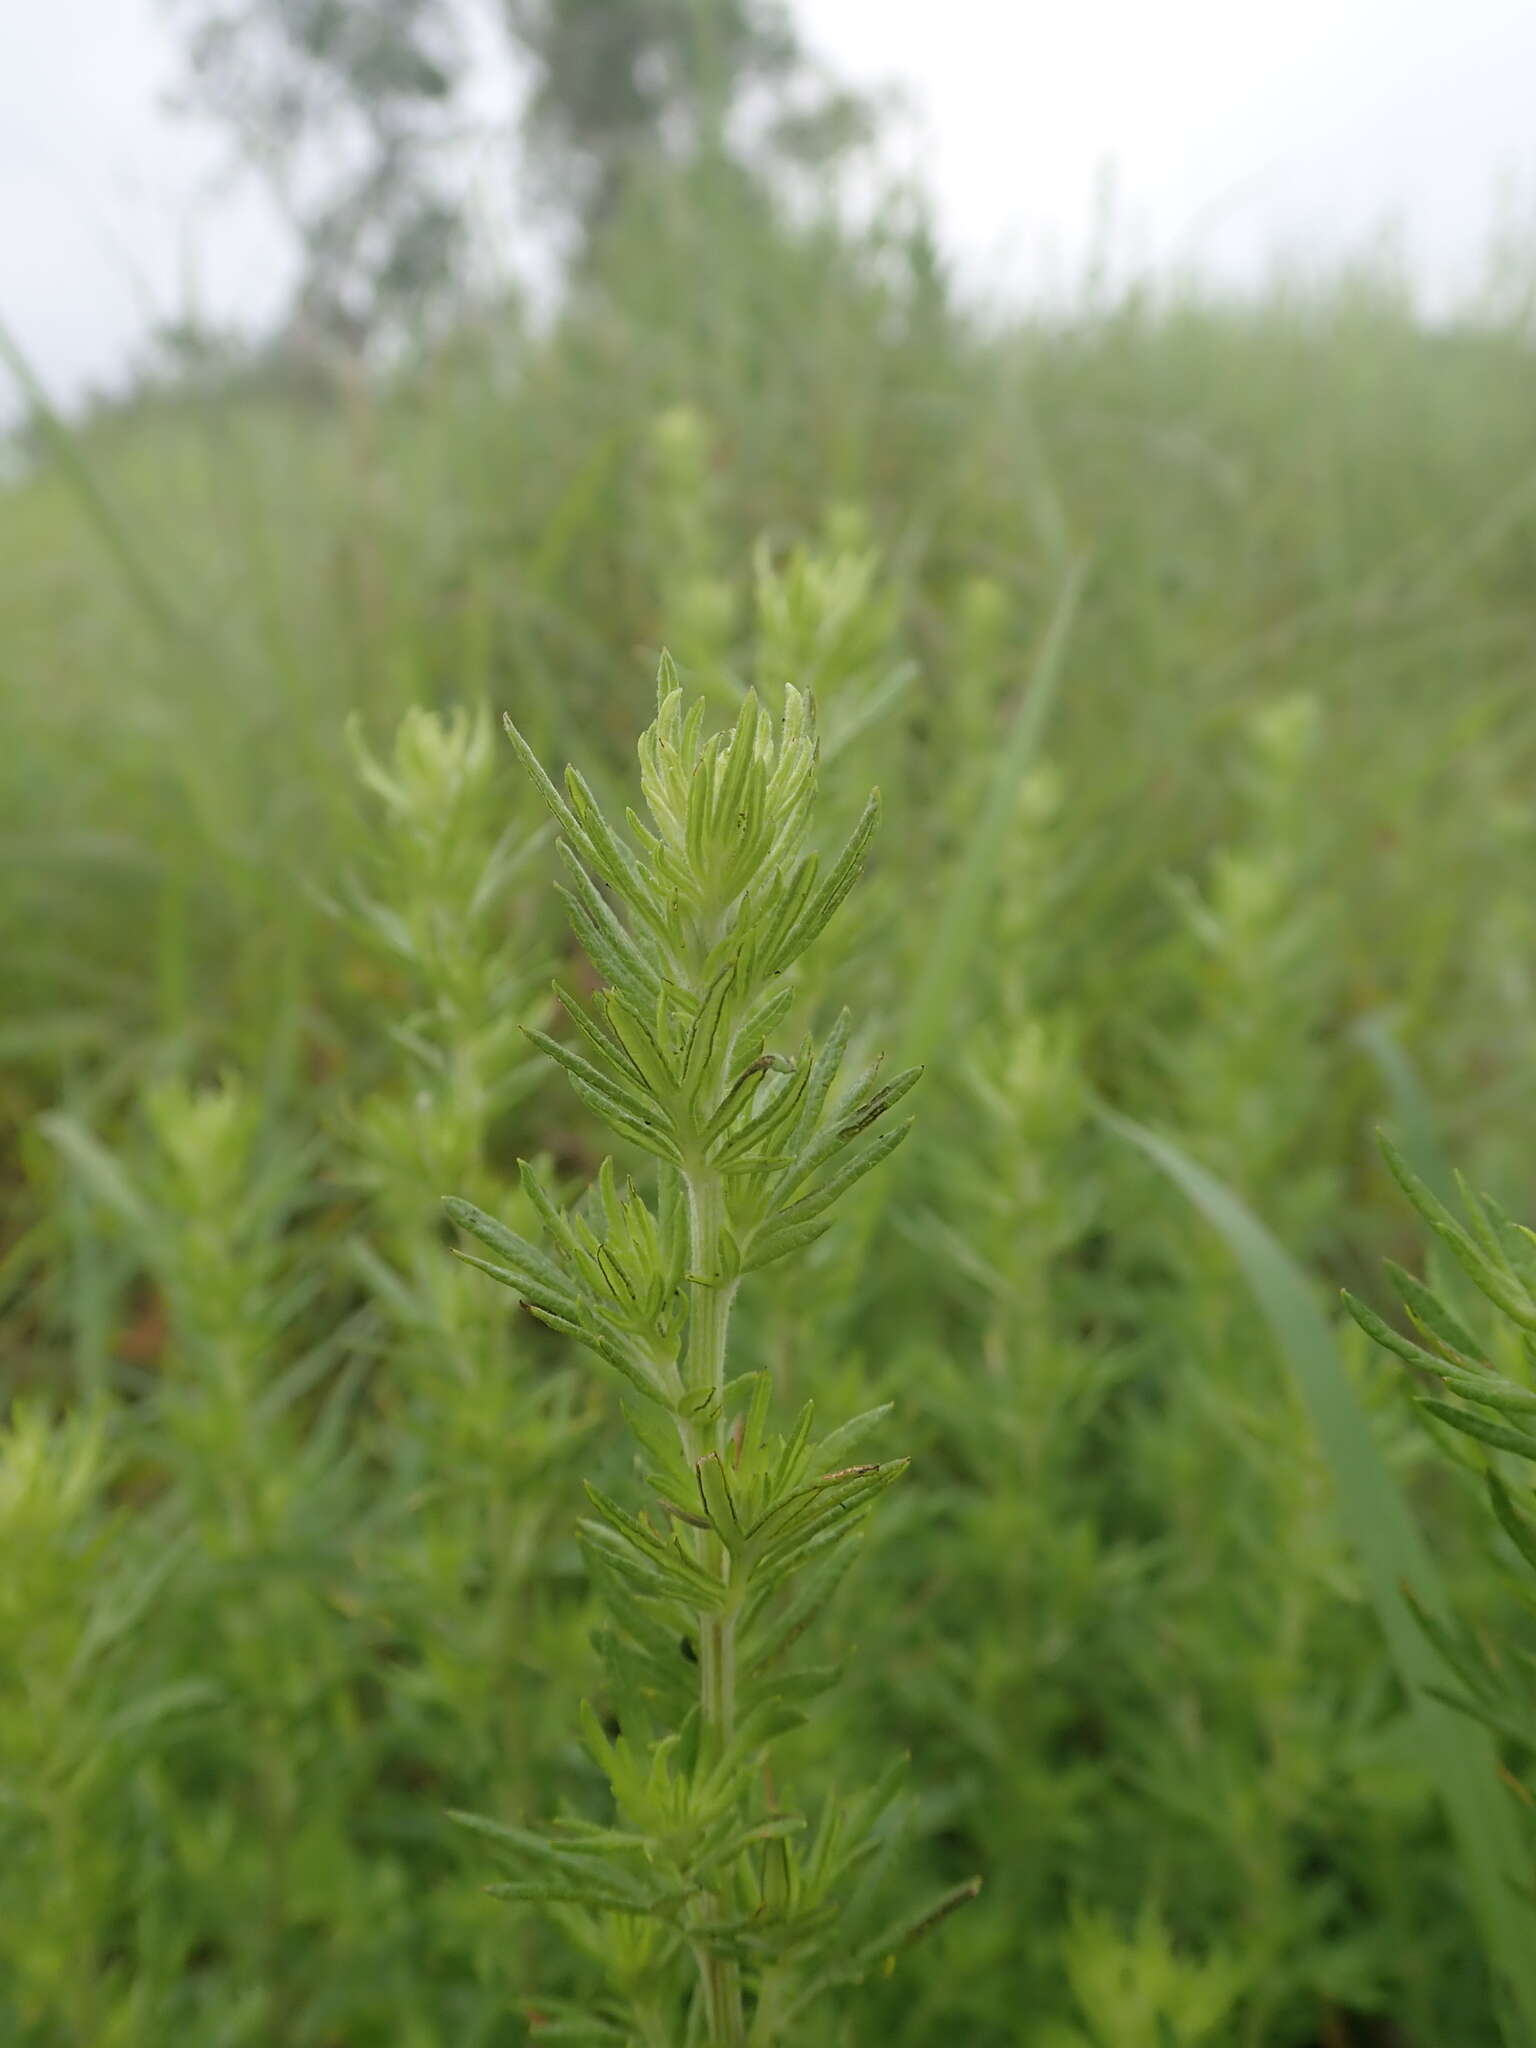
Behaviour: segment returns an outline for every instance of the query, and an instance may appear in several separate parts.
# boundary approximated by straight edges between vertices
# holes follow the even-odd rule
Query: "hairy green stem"
[[[686,1370],[689,1390],[709,1389],[714,1396],[709,1413],[699,1426],[683,1425],[684,1448],[691,1462],[712,1452],[723,1455],[726,1443],[723,1398],[728,1330],[736,1283],[720,1279],[722,1237],[725,1226],[724,1192],[718,1174],[700,1172],[687,1175],[692,1286]],[[701,1614],[699,1652],[701,1706],[706,1742],[717,1756],[730,1742],[735,1720],[736,1612],[731,1604],[720,1614]],[[710,1953],[699,1943],[693,1948],[701,1975],[710,2048],[744,2048],[747,2039],[739,1969],[734,1961]],[[695,1542],[699,1562],[729,1583],[730,1555],[712,1530],[699,1530]],[[705,1900],[704,1913],[713,1914],[718,1902]]]

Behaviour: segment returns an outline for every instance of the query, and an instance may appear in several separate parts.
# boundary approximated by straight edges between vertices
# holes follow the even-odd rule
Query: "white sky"
[[[1444,303],[1476,282],[1502,190],[1536,226],[1536,0],[1195,0],[1079,0],[1074,8],[1012,0],[798,0],[809,39],[854,80],[903,85],[917,112],[898,149],[935,193],[945,231],[973,278],[1023,287],[1080,279],[1093,249],[1097,198],[1112,173],[1121,261],[1193,264],[1222,281],[1251,283],[1278,257],[1317,264],[1359,247],[1391,217],[1400,221],[1405,252],[1431,303]],[[258,321],[280,304],[289,273],[285,236],[257,192],[219,187],[222,141],[164,114],[179,55],[162,0],[0,0],[0,312],[56,395],[68,399],[117,373],[152,322],[192,307],[216,321]]]

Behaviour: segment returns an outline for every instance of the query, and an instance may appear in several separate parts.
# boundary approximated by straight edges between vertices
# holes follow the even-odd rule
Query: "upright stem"
[[[736,1282],[719,1281],[721,1239],[725,1224],[723,1191],[718,1174],[700,1172],[687,1175],[692,1275],[686,1377],[690,1391],[708,1388],[714,1396],[712,1417],[702,1426],[682,1424],[685,1451],[692,1462],[712,1451],[723,1455],[726,1442],[723,1400],[728,1329]],[[723,1612],[700,1615],[700,1672],[701,1706],[707,1752],[716,1758],[730,1741],[735,1719],[735,1607],[729,1603]],[[746,2032],[738,1965],[696,1944],[694,1952],[702,1980],[710,2048],[745,2048]],[[698,1562],[729,1583],[731,1561],[723,1543],[708,1529],[695,1532]],[[712,1912],[718,1902],[708,1899],[704,1910]]]
[[[717,1412],[705,1447],[722,1450],[725,1442],[724,1417],[718,1399],[723,1393],[728,1325],[737,1283],[715,1284],[720,1262],[721,1240],[726,1222],[722,1183],[717,1173],[701,1172],[686,1177],[689,1210],[690,1264],[695,1280],[691,1296],[685,1377],[690,1390],[708,1387],[717,1395]]]

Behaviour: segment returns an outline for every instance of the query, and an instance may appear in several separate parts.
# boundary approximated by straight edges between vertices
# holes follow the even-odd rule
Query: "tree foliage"
[[[241,160],[262,175],[298,239],[302,270],[291,317],[301,328],[353,340],[442,298],[459,278],[468,230],[454,155],[473,129],[468,103],[478,48],[464,0],[166,0],[187,38],[186,105],[229,131]],[[822,166],[871,133],[871,104],[829,82],[812,61],[779,0],[502,0],[491,20],[527,90],[520,165],[509,122],[502,141],[509,185],[517,168],[585,243],[614,216],[638,177],[707,157],[722,174],[757,183],[788,164]]]

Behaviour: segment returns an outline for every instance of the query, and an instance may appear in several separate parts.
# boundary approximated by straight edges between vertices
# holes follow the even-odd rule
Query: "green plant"
[[[1440,1662],[1443,1682],[1430,1688],[1436,1696],[1487,1729],[1510,1760],[1504,1772],[1521,1795],[1527,1829],[1510,1876],[1509,1906],[1530,1914],[1536,1853],[1530,1841],[1531,1763],[1536,1753],[1536,1718],[1531,1689],[1536,1672],[1536,1643],[1530,1632],[1536,1564],[1536,1507],[1526,1466],[1536,1465],[1536,1386],[1536,1237],[1488,1193],[1478,1194],[1457,1175],[1463,1221],[1414,1173],[1396,1147],[1383,1138],[1382,1150],[1397,1182],[1429,1228],[1449,1263],[1428,1282],[1389,1261],[1388,1267],[1415,1334],[1407,1336],[1346,1290],[1344,1304],[1368,1336],[1410,1370],[1420,1408],[1453,1436],[1441,1435],[1444,1447],[1476,1445],[1485,1500],[1505,1541],[1497,1543],[1505,1603],[1499,1622],[1481,1628],[1426,1599],[1423,1585],[1408,1582],[1419,1622]],[[1535,2008],[1529,1999],[1506,2026],[1510,2042],[1524,2041]],[[1468,1729],[1461,1743],[1491,1769],[1485,1738]],[[1491,1332],[1475,1334],[1476,1305],[1496,1312]]]
[[[857,506],[843,505],[829,513],[821,546],[799,545],[778,565],[762,542],[755,554],[756,682],[771,702],[791,685],[812,694],[825,717],[824,752],[830,761],[900,701],[915,679],[915,665],[899,657],[900,589],[889,581],[879,549],[871,545],[867,521]]]
[[[185,1560],[186,1544],[153,1534],[113,1492],[122,1475],[106,1414],[79,1412],[55,1422],[35,1403],[21,1403],[0,1428],[0,1750],[0,2033],[6,2040],[97,2041],[105,2048],[134,2048],[151,2038],[152,1986],[133,1966],[144,1901],[136,1895],[135,1781],[193,1711],[206,1709],[213,1689],[203,1680],[153,1684],[142,1644],[155,1611]]]
[[[652,423],[647,442],[650,511],[657,559],[658,616],[665,619],[682,673],[699,688],[720,689],[736,622],[737,593],[721,566],[720,489],[712,467],[709,425],[694,407],[674,404]]]
[[[1245,721],[1243,754],[1234,777],[1244,798],[1241,831],[1213,853],[1203,887],[1179,876],[1169,886],[1194,947],[1186,979],[1197,1006],[1195,1017],[1167,1052],[1170,1078],[1181,1097],[1185,1130],[1200,1134],[1211,1164],[1230,1184],[1285,1204],[1274,1220],[1290,1235],[1317,1230],[1339,1207],[1338,1175],[1316,1162],[1324,1148],[1298,1126],[1297,1105],[1324,1107],[1331,1099],[1321,1081],[1335,1052],[1329,1029],[1337,1005],[1341,952],[1331,928],[1339,913],[1335,900],[1317,886],[1332,823],[1311,817],[1308,803],[1326,735],[1317,701],[1299,694],[1266,702]]]
[[[537,1217],[507,1171],[513,1130],[520,1135],[548,1064],[529,1048],[522,1028],[548,1020],[551,952],[529,869],[549,833],[533,795],[508,821],[496,776],[500,737],[483,707],[407,711],[383,759],[350,734],[361,779],[377,800],[376,827],[340,912],[369,953],[362,966],[407,1008],[389,1030],[390,1069],[340,1120],[341,1171],[367,1198],[348,1258],[367,1290],[389,1371],[378,1375],[372,1461],[386,1500],[411,1506],[390,1516],[382,1599],[418,1662],[398,1688],[416,1716],[460,1728],[459,1758],[473,1783],[492,1770],[520,1796],[540,1757],[541,1720],[520,1696],[526,1660],[551,1653],[550,1628],[579,1632],[580,1614],[561,1614],[549,1539],[572,1459],[590,1431],[596,1402],[572,1373],[533,1369],[537,1339],[524,1327],[508,1360],[508,1303],[443,1253],[440,1212],[429,1191],[448,1186],[533,1228]],[[425,1512],[432,1540],[418,1539]]]
[[[333,1599],[355,1610],[347,1545],[359,1508],[343,1438],[358,1391],[358,1371],[335,1370],[349,1331],[322,1298],[323,1267],[297,1272],[292,1255],[310,1193],[310,1154],[265,1119],[259,1095],[236,1075],[204,1087],[168,1076],[143,1092],[139,1140],[122,1160],[65,1115],[49,1120],[49,1134],[140,1261],[144,1299],[137,1345],[146,1412],[118,1429],[132,1451],[146,1538],[183,1556],[174,1629],[148,1630],[139,1654],[164,1665],[163,1684],[216,1703],[135,1795],[174,1846],[189,1892],[169,1931],[146,1912],[130,1946],[145,1997],[165,1991],[202,1943],[230,1951],[248,1985],[245,2025],[281,2036],[298,2029],[316,1986],[301,1962],[307,1880],[343,1891],[345,1810],[364,1756],[354,1748],[343,1769],[326,1749],[361,1661],[354,1631],[336,1626]],[[224,1794],[213,1802],[197,1795],[211,1780]],[[197,1882],[217,1864],[218,1886]]]
[[[1435,1782],[1459,1852],[1464,1879],[1490,1967],[1526,2031],[1536,2023],[1536,1971],[1519,1923],[1513,1887],[1519,1860],[1514,1828],[1493,1781],[1492,1754],[1483,1738],[1457,1742],[1453,1721],[1433,1689],[1429,1646],[1414,1626],[1409,1601],[1431,1634],[1439,1636],[1447,1596],[1389,1465],[1384,1461],[1304,1273],[1230,1190],[1170,1141],[1122,1117],[1109,1116],[1108,1125],[1149,1157],[1210,1221],[1235,1259],[1301,1394],[1333,1480],[1335,1506],[1355,1552],[1381,1632],[1405,1691],[1426,1774]],[[1348,1293],[1345,1302],[1370,1333],[1398,1350],[1407,1343]],[[1426,1214],[1445,1214],[1389,1146],[1394,1170]],[[1422,1285],[1398,1273],[1414,1299],[1426,1295]]]
[[[542,1830],[465,1816],[506,1851],[515,1873],[499,1895],[545,1904],[606,1977],[608,1990],[570,2016],[592,2037],[676,2043],[726,2048],[791,2039],[811,1998],[883,1960],[901,1936],[860,1931],[858,1881],[879,1848],[895,1775],[848,1799],[829,1789],[814,1816],[795,1806],[771,1757],[836,1673],[787,1660],[847,1569],[852,1537],[906,1461],[852,1462],[854,1449],[887,1412],[881,1407],[814,1441],[810,1402],[783,1433],[771,1428],[769,1375],[730,1370],[731,1311],[741,1281],[821,1237],[836,1199],[892,1152],[908,1125],[883,1121],[919,1078],[914,1068],[882,1081],[878,1062],[842,1083],[852,1024],[845,1010],[816,1047],[808,1033],[790,1058],[772,1047],[796,1000],[789,970],[826,926],[858,876],[877,817],[876,797],[829,866],[809,849],[818,756],[810,700],[788,685],[777,734],[754,694],[728,731],[706,734],[702,699],[688,708],[664,658],[655,721],[638,747],[649,825],[630,813],[631,843],[614,832],[576,769],[558,790],[510,723],[513,741],[560,825],[572,925],[605,984],[592,1007],[561,989],[576,1042],[531,1034],[615,1135],[656,1163],[651,1197],[606,1162],[586,1203],[566,1211],[531,1168],[524,1184],[546,1227],[544,1251],[460,1199],[448,1211],[493,1256],[463,1255],[517,1292],[534,1315],[587,1347],[623,1378],[651,1510],[635,1512],[592,1485],[582,1544],[603,1606],[607,1698],[582,1710],[582,1737],[612,1796],[612,1822],[569,1812]],[[976,1888],[967,1884],[916,1917],[918,1927]]]
[[[420,1257],[420,1179],[449,1177],[478,1188],[491,1131],[538,1083],[541,1065],[527,1054],[519,1029],[545,1013],[543,936],[527,903],[526,869],[546,834],[520,817],[506,824],[498,814],[492,721],[486,708],[458,706],[443,714],[412,706],[399,724],[386,760],[368,749],[354,717],[348,734],[360,779],[378,801],[380,815],[365,872],[353,880],[341,913],[371,954],[403,981],[412,1007],[390,1034],[398,1054],[394,1087],[371,1094],[353,1117],[347,1136],[391,1238],[416,1225],[409,1252]]]
[[[1129,1932],[1100,1915],[1079,1911],[1071,1921],[1065,1944],[1065,1961],[1073,1993],[1087,2030],[1051,2027],[1038,2037],[1031,2048],[1188,2048],[1222,2038],[1221,2029],[1230,2029],[1243,1991],[1243,1965],[1225,1956],[1198,1959],[1181,1954],[1154,1906],[1147,1902]]]
[[[819,834],[838,840],[877,781],[891,822],[853,899],[799,967],[799,1016],[827,1021],[853,989],[893,1063],[935,1060],[914,1141],[846,1198],[834,1232],[738,1291],[731,1355],[831,1422],[893,1400],[912,1470],[881,1502],[846,1622],[860,1649],[777,1761],[819,1787],[851,1756],[914,1756],[903,1878],[919,1898],[982,1869],[999,1910],[956,1914],[938,1942],[807,2013],[795,2048],[1014,2048],[1023,2032],[1093,2026],[1072,1979],[1074,1914],[1132,1940],[1151,1899],[1177,1959],[1239,1959],[1248,1974],[1221,2048],[1490,2048],[1497,2038],[1464,1838],[1521,1837],[1485,1731],[1426,1695],[1446,1674],[1406,1611],[1395,1673],[1371,1613],[1397,1614],[1415,1521],[1466,1622],[1501,1645],[1520,1625],[1453,1469],[1354,1341],[1278,1302],[1276,1347],[1235,1266],[1134,1150],[1081,1119],[1095,1095],[1179,1142],[1262,1216],[1313,1304],[1402,1240],[1404,1211],[1365,1139],[1384,1087],[1355,1027],[1384,1021],[1478,1185],[1522,1191],[1533,928],[1522,866],[1536,715],[1529,345],[1512,333],[1426,331],[1356,286],[1284,291],[1237,308],[1158,291],[1099,315],[971,313],[896,212],[855,230],[797,204],[775,224],[705,178],[616,229],[578,291],[535,323],[495,308],[441,346],[390,354],[331,405],[272,362],[257,380],[146,394],[30,441],[1,486],[0,1375],[20,1408],[100,1413],[110,1542],[72,1533],[0,1653],[0,1683],[35,1688],[0,1738],[4,1848],[0,2039],[23,2048],[271,2048],[504,2048],[542,2030],[508,2007],[509,1982],[573,1998],[596,1973],[533,1912],[509,1916],[476,1893],[487,1846],[437,1813],[598,1811],[567,1702],[600,1697],[574,1472],[633,1507],[607,1373],[442,1249],[441,1189],[535,1237],[514,1156],[538,1156],[569,1196],[596,1170],[593,1116],[523,1039],[559,907],[537,857],[510,871],[541,804],[508,795],[501,736],[455,797],[421,783],[410,821],[358,794],[343,734],[354,710],[386,775],[406,707],[508,701],[545,759],[576,753],[606,808],[634,754],[629,664],[662,638],[719,706],[814,677],[821,735]],[[153,1081],[240,1074],[253,1134],[232,1184],[170,1186]],[[177,1566],[96,1670],[47,1692],[51,1614],[71,1637],[180,1534]],[[443,921],[451,948],[425,962],[328,914],[352,873],[375,905]],[[121,1166],[143,1218],[45,1140],[58,1111]],[[220,1393],[218,1273],[193,1274],[212,1226],[243,1286],[223,1333],[241,1385]],[[129,1743],[101,1723],[190,1681],[211,1690]],[[1363,1409],[1327,1452],[1305,1417],[1332,1377]],[[1093,555],[1071,624],[1030,657],[1077,552]],[[92,1765],[46,1821],[47,1747]],[[26,1524],[0,1563],[19,1590],[48,1548]],[[1366,1429],[1407,1508],[1387,1516],[1360,1439]],[[238,1479],[261,1523],[237,1543],[222,1498]],[[1403,1100],[1391,1108],[1415,1167],[1444,1194]],[[750,565],[762,535],[785,593],[767,604]],[[485,975],[450,1016],[439,968]],[[1492,1878],[1527,1951],[1528,1911],[1494,1864]],[[435,877],[419,859],[418,826],[446,841]],[[1044,749],[1062,798],[1035,817]],[[1194,878],[1185,915],[1155,881]],[[300,1155],[282,1205],[269,1168]],[[480,884],[510,821],[509,866]]]

